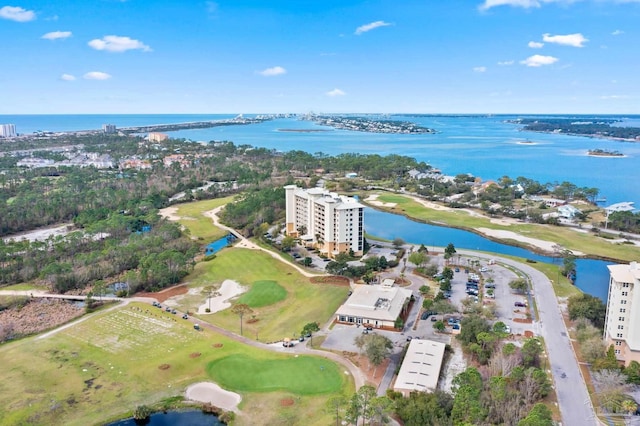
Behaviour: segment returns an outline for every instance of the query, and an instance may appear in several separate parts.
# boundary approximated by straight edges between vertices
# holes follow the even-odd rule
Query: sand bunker
[[[224,410],[238,412],[238,405],[242,399],[239,394],[225,390],[216,384],[211,382],[201,382],[189,386],[186,390],[185,397],[188,400],[211,404]]]
[[[370,204],[378,206],[391,208],[396,206],[397,204],[398,203],[386,202],[382,202],[377,200],[378,196],[378,194],[375,194],[371,195],[363,201],[370,203]]]
[[[551,253],[555,252],[555,250],[557,243],[549,241],[532,238],[521,235],[511,231],[501,230],[497,230],[486,228],[478,228],[477,230],[483,234],[487,235],[487,236],[499,239],[509,239],[525,243]],[[584,253],[578,251],[572,250],[574,255],[579,256],[583,255]]]
[[[225,280],[215,295],[210,298],[207,298],[203,304],[198,307],[198,314],[207,314],[206,309],[209,308],[211,314],[225,309],[231,306],[229,300],[246,291],[247,290],[234,280]]]

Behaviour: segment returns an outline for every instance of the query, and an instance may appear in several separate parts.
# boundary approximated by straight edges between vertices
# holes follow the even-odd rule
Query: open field
[[[246,304],[252,308],[257,308],[267,306],[283,300],[287,297],[287,291],[275,281],[267,280],[260,281],[256,281],[248,292],[244,294],[238,299],[238,303],[242,303]]]
[[[252,323],[247,323],[249,316],[244,317],[244,335],[254,337],[258,337],[260,341],[275,341],[298,334],[306,323],[315,321],[323,324],[330,318],[341,303],[346,299],[349,288],[345,286],[337,286],[325,284],[313,284],[293,268],[284,263],[274,260],[269,254],[256,250],[234,248],[222,250],[213,261],[198,263],[193,272],[185,279],[191,288],[212,285],[218,286],[226,279],[230,278],[249,288],[249,293],[253,284],[259,281],[269,280],[275,282],[286,290],[288,296],[280,302],[254,309],[257,321]],[[234,332],[240,332],[239,317],[228,310],[225,310],[212,315],[202,316],[208,321]],[[194,310],[192,306],[177,303],[182,310]]]
[[[494,230],[510,231],[529,238],[552,242],[570,250],[596,256],[624,261],[631,261],[640,257],[640,249],[635,245],[615,243],[587,232],[579,232],[569,227],[534,224],[515,222],[508,224],[479,215],[472,215],[468,211],[442,208],[435,209],[429,208],[406,196],[394,194],[380,193],[377,199],[381,202],[388,203],[395,203],[397,207],[381,209],[394,213],[402,214],[418,220],[464,229],[472,230],[482,228]],[[513,238],[512,242],[522,246],[528,246]]]
[[[177,221],[188,230],[193,238],[209,243],[222,237],[227,233],[223,230],[212,225],[211,219],[203,214],[205,212],[230,202],[234,199],[234,195],[229,197],[178,204],[168,209],[176,209],[173,215],[180,219]]]
[[[0,358],[4,361],[0,373],[0,425],[47,424],[78,425],[97,424],[126,415],[138,405],[155,403],[169,397],[182,395],[188,384],[209,380],[206,367],[222,359],[241,360],[235,367],[244,370],[253,367],[242,365],[242,360],[268,366],[280,363],[286,367],[288,360],[325,366],[325,371],[337,371],[322,389],[328,393],[314,397],[304,397],[304,403],[295,404],[287,409],[294,416],[312,416],[325,424],[331,420],[321,410],[327,397],[337,389],[342,393],[354,390],[350,376],[340,375],[340,368],[328,361],[304,356],[297,358],[253,348],[207,330],[197,331],[193,329],[192,323],[148,305],[135,302],[111,311],[99,313],[78,324],[45,338],[32,337],[0,346]],[[243,400],[240,409],[244,412],[238,419],[237,424],[264,424],[263,419],[281,415],[281,409],[272,399],[274,395],[255,392],[242,392]],[[317,377],[310,374],[296,376],[301,391],[317,389]],[[266,392],[268,384],[259,381],[270,376],[254,376],[255,384]],[[263,406],[265,411],[252,411],[252,407]]]

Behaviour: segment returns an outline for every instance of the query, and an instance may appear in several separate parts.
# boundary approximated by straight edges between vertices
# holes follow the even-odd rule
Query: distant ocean
[[[333,155],[350,152],[366,154],[396,154],[410,156],[427,163],[449,175],[469,173],[487,180],[496,180],[505,175],[514,178],[522,176],[545,183],[571,182],[579,186],[598,187],[607,204],[631,200],[640,206],[640,186],[635,183],[640,171],[640,143],[543,133],[523,132],[519,127],[504,120],[525,116],[461,116],[433,115],[420,117],[404,116],[381,117],[386,119],[411,121],[438,130],[437,134],[406,135],[396,134],[379,134],[338,130],[295,119],[279,119],[247,126],[227,126],[204,129],[183,130],[169,133],[173,137],[205,142],[216,140],[225,140],[283,151],[300,150],[312,153],[320,152]],[[18,133],[31,133],[35,131],[66,131],[100,129],[103,124],[113,124],[120,127],[226,119],[238,114],[146,114],[142,115],[0,115],[0,124],[14,123]],[[586,152],[592,149],[616,150],[624,154],[625,158],[589,157]],[[638,126],[640,116],[625,115],[619,125]],[[327,132],[282,132],[281,129],[323,129]],[[618,118],[606,115],[602,118]]]

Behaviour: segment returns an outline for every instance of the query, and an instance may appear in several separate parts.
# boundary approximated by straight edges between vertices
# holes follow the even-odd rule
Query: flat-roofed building
[[[363,255],[364,246],[364,206],[351,197],[341,196],[322,188],[303,189],[293,185],[285,186],[286,194],[286,234],[299,238],[308,245],[317,249],[326,256],[332,258],[341,253],[348,253],[351,249],[356,256]]]
[[[148,140],[152,142],[161,142],[166,140],[170,137],[168,135],[164,133],[154,132],[150,132],[147,137]]]
[[[369,325],[376,328],[385,328],[392,329],[397,319],[403,312],[407,308],[412,294],[411,290],[397,287],[393,287],[374,285],[356,285],[352,293],[345,303],[336,311],[336,321],[341,323],[354,324]]]
[[[617,359],[624,362],[626,366],[633,360],[640,362],[640,287],[636,289],[640,284],[640,265],[636,261],[629,264],[608,265],[610,276],[604,334],[604,338],[608,346],[613,345]]]
[[[0,124],[0,137],[5,138],[12,138],[17,136],[16,129],[14,124]]]
[[[410,343],[394,385],[394,391],[400,392],[407,398],[412,391],[428,392],[432,392],[436,390],[442,365],[446,344],[430,340],[413,338]]]

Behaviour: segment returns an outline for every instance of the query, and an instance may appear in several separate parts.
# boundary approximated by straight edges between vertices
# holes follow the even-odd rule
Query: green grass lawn
[[[166,398],[182,395],[187,385],[200,381],[212,380],[207,373],[208,367],[220,360],[235,360],[234,367],[246,372],[260,365],[267,369],[274,367],[288,368],[290,359],[293,365],[324,365],[328,376],[323,386],[316,383],[319,379],[311,374],[297,374],[296,379],[300,382],[294,390],[308,394],[320,388],[326,395],[306,396],[303,404],[291,408],[299,417],[306,414],[295,411],[303,408],[326,424],[331,420],[321,410],[330,392],[353,392],[353,383],[349,375],[339,376],[340,367],[324,360],[302,356],[296,358],[250,347],[207,330],[196,331],[190,322],[145,304],[132,303],[107,312],[100,312],[82,322],[43,339],[31,337],[0,346],[1,369],[0,376],[0,425],[50,425],[54,424],[75,425],[99,424],[128,415],[138,405],[151,405]],[[240,408],[248,407],[246,416],[241,416],[236,424],[263,424],[258,419],[276,416],[280,409],[267,393],[269,384],[260,381],[272,380],[273,374],[253,375],[256,388],[263,388],[260,392],[242,390],[243,402]],[[287,383],[283,380],[281,389],[288,389]],[[251,412],[260,406],[262,412]],[[166,369],[158,368],[164,364],[169,365]]]
[[[613,244],[607,240],[587,232],[578,232],[567,227],[524,223],[519,223],[506,226],[491,222],[489,218],[472,216],[468,212],[461,210],[450,211],[429,209],[408,197],[396,194],[380,193],[378,197],[378,201],[396,203],[396,207],[382,209],[394,213],[403,214],[422,221],[436,223],[458,228],[467,229],[487,228],[511,231],[529,237],[554,242],[566,248],[595,256],[630,261],[637,259],[640,254],[640,248],[627,244]]]
[[[310,395],[332,393],[340,391],[344,384],[344,376],[336,364],[326,359],[306,356],[268,359],[256,359],[243,355],[222,358],[211,362],[207,366],[207,371],[214,381],[226,389],[241,392],[268,392],[276,390],[290,392],[297,395]]]
[[[179,223],[189,230],[191,237],[208,242],[214,241],[226,235],[226,231],[214,226],[211,219],[202,213],[209,211],[233,201],[235,196],[229,196],[229,197],[207,200],[192,202],[178,205],[178,209],[176,215],[180,217]]]
[[[254,283],[262,281],[273,281],[286,290],[288,296],[282,301],[254,309],[257,322],[247,323],[248,316],[244,318],[244,335],[264,341],[276,341],[280,339],[299,335],[304,325],[310,322],[324,324],[347,297],[348,287],[331,285],[313,284],[293,268],[286,264],[276,260],[266,253],[256,250],[234,248],[220,251],[214,260],[197,264],[194,270],[185,280],[192,287],[205,287],[209,285],[218,285],[227,279],[232,279],[249,288],[249,294]],[[239,318],[228,309],[212,315],[202,316],[207,320],[226,329],[239,333],[240,329]],[[185,310],[194,308],[194,305],[181,307]],[[201,296],[202,304],[206,297]]]
[[[286,289],[279,285],[277,282],[269,280],[261,280],[253,283],[249,291],[241,296],[238,300],[238,303],[242,303],[246,304],[252,308],[257,308],[271,305],[283,300],[287,297],[287,293]]]

